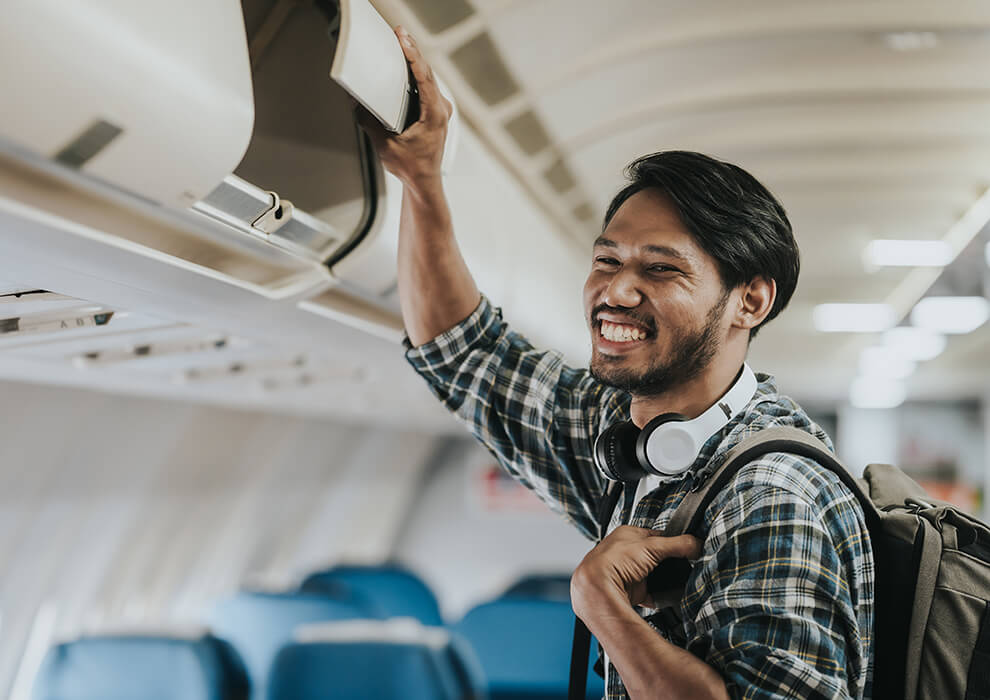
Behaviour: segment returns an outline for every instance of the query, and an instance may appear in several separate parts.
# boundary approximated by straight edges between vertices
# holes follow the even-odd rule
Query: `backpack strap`
[[[743,440],[729,451],[724,461],[697,490],[688,493],[674,512],[665,530],[666,537],[699,532],[707,508],[715,498],[731,481],[742,468],[756,459],[770,453],[781,452],[805,457],[834,473],[858,500],[863,510],[868,530],[874,531],[880,525],[880,514],[868,494],[868,488],[851,474],[821,440],[796,427],[783,426],[764,429]],[[647,587],[659,608],[677,608],[692,570],[685,560],[670,559],[662,562],[647,578]]]
[[[665,532],[669,536],[697,532],[703,520],[705,511],[714,499],[731,481],[742,468],[756,459],[770,453],[781,452],[805,457],[834,473],[859,501],[863,509],[868,528],[879,524],[880,515],[864,487],[835,456],[821,440],[803,430],[788,426],[764,429],[745,439],[730,450],[722,464],[714,471],[700,488],[687,494],[672,516]]]
[[[590,650],[591,634],[581,619],[575,616],[568,687],[568,700],[584,700],[585,696]],[[624,491],[623,484],[619,482],[609,482],[603,497],[598,515],[599,537],[599,542],[606,536],[611,519]]]
[[[880,514],[868,494],[868,489],[850,473],[822,441],[803,430],[788,426],[764,429],[743,440],[729,451],[724,461],[697,490],[688,493],[674,512],[665,530],[666,537],[698,532],[708,506],[731,481],[742,468],[756,459],[770,453],[781,452],[805,457],[834,473],[858,500],[863,510],[868,529],[874,532],[880,523]],[[647,578],[647,587],[659,608],[677,609],[692,569],[685,559],[666,559]],[[583,696],[590,635],[580,619],[576,619],[568,700],[580,700]],[[618,495],[613,490],[605,500],[600,517],[601,538],[605,536],[610,517],[618,501]]]

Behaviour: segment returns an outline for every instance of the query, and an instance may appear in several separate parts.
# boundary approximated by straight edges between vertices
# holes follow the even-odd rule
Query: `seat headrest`
[[[407,619],[351,621],[306,625],[297,629],[294,642],[286,645],[277,656],[269,678],[268,697],[272,700],[306,700],[319,696],[319,690],[332,686],[338,697],[372,697],[384,700],[461,700],[485,697],[485,682],[478,663],[469,647],[456,642],[450,632],[441,628],[424,626],[415,620]]]
[[[450,644],[450,634],[445,628],[424,626],[415,618],[394,618],[387,620],[356,620],[340,622],[320,623],[302,625],[296,628],[294,635],[296,641],[304,643],[326,642],[347,643],[367,643],[372,642],[388,644],[421,644],[434,649],[443,649]]]
[[[210,625],[216,635],[229,641],[237,649],[244,661],[257,697],[263,697],[272,663],[280,648],[292,639],[293,631],[301,624],[345,620],[368,617],[370,612],[352,603],[316,593],[293,592],[242,592],[218,602],[210,613]]]
[[[377,607],[381,613],[380,617],[413,616],[424,624],[438,626],[443,624],[437,600],[431,589],[413,572],[393,564],[372,566],[364,565],[339,566],[309,575],[303,582],[300,589],[306,591],[333,593],[336,588],[342,585]]]
[[[247,700],[249,689],[247,678],[239,658],[229,645],[212,636],[184,637],[161,636],[152,631],[106,632],[94,636],[87,636],[57,644],[48,651],[36,678],[33,694],[34,700],[105,700],[111,698],[147,697],[148,688],[154,688],[158,700]]]

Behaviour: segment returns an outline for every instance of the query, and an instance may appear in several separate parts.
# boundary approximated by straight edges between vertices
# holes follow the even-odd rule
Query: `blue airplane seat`
[[[280,651],[272,667],[267,700],[364,700],[370,698],[377,700],[485,700],[487,696],[483,678],[467,669],[478,666],[469,647],[457,643],[449,631],[438,627],[425,627],[413,618],[394,618],[384,621],[371,620],[307,625],[297,629],[294,640]]]
[[[344,584],[355,592],[371,601],[382,613],[384,617],[412,617],[429,626],[442,626],[443,622],[436,597],[427,585],[417,576],[405,568],[390,564],[375,566],[339,566],[309,575],[300,586],[302,591],[317,592],[332,591],[334,586]]]
[[[283,593],[245,591],[217,602],[209,617],[209,623],[215,635],[230,642],[241,655],[252,685],[252,699],[264,698],[272,662],[281,647],[292,639],[292,633],[297,626],[307,623],[377,617],[376,613],[353,600],[340,600],[318,593],[287,592]]]
[[[488,683],[491,700],[566,700],[575,616],[568,601],[519,598],[500,598],[472,608],[453,628],[471,644],[479,659]],[[601,698],[604,692],[603,681],[591,668],[597,657],[597,645],[593,642],[585,695],[589,700]]]
[[[47,654],[36,677],[32,694],[34,700],[248,700],[249,682],[240,658],[229,644],[205,633],[184,637],[148,631],[87,636],[54,645]]]
[[[450,640],[447,649],[447,657],[454,670],[460,686],[468,690],[470,698],[488,698],[488,682],[479,658],[468,640],[454,630],[445,628]]]
[[[500,597],[507,598],[532,598],[570,602],[570,584],[571,576],[568,572],[558,574],[536,574],[522,577],[506,589]]]

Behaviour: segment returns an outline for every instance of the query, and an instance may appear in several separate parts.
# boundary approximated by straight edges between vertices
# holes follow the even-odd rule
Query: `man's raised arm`
[[[431,69],[420,53],[411,36],[401,27],[396,32],[419,89],[420,119],[399,135],[389,134],[369,114],[361,113],[361,125],[369,135],[384,166],[404,183],[400,229],[398,259],[398,280],[400,301],[404,324],[410,341],[415,347],[428,342],[470,315],[480,302],[480,293],[462,257],[454,235],[451,217],[442,186],[441,165],[451,105],[440,92]]]

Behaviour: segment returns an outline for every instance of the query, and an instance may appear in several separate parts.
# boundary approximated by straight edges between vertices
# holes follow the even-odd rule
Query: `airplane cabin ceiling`
[[[990,291],[990,269],[984,259],[990,207],[990,2],[748,0],[734,3],[672,0],[370,0],[389,22],[406,26],[450,91],[466,124],[449,186],[455,221],[480,227],[461,240],[482,287],[537,344],[551,338],[571,361],[586,361],[587,329],[580,322],[580,285],[606,205],[623,182],[622,169],[637,156],[666,149],[696,150],[742,165],[775,192],[788,212],[803,254],[801,279],[789,309],[761,332],[750,351],[753,368],[775,373],[788,394],[819,405],[848,399],[863,349],[879,342],[879,334],[823,333],[813,327],[813,308],[828,302],[889,303],[902,318],[925,293],[979,295]],[[162,277],[168,295],[134,294],[135,278],[164,273],[126,256],[125,276],[109,285],[69,268],[52,271],[41,253],[13,237],[4,243],[21,258],[1,271],[0,302],[8,326],[29,308],[45,311],[45,326],[0,338],[0,378],[225,404],[249,409],[376,421],[439,431],[460,430],[405,363],[400,348],[299,308],[266,307],[264,325],[247,311],[257,307],[257,296],[173,269]],[[921,365],[908,382],[910,397],[924,399],[990,397],[990,323],[974,332],[950,337],[945,353]],[[865,267],[863,251],[873,239],[942,239],[959,255],[949,268]],[[310,0],[257,0],[247,19],[250,27],[266,11]],[[64,308],[77,327],[54,328],[51,313]],[[95,317],[113,311],[112,322],[97,327]],[[22,299],[17,292],[42,292]]]
[[[816,304],[831,302],[890,302],[904,315],[928,289],[938,274],[895,267],[866,271],[862,251],[872,239],[941,239],[990,187],[990,2],[846,1],[825,3],[755,0],[737,4],[689,0],[373,0],[386,19],[408,27],[442,79],[450,85],[463,114],[578,249],[589,252],[608,202],[622,183],[622,168],[637,156],[666,149],[696,150],[736,163],[764,182],[787,208],[802,252],[802,277],[789,311],[769,325],[753,345],[753,361],[816,395],[813,382],[824,368],[846,383],[854,376],[859,349],[877,340],[871,336],[815,332],[810,314]],[[990,342],[987,326],[965,338],[949,339],[958,349],[926,365],[917,379],[934,391],[942,379],[968,393],[989,388],[986,354],[962,350]],[[971,246],[967,254],[982,254],[982,247]]]

